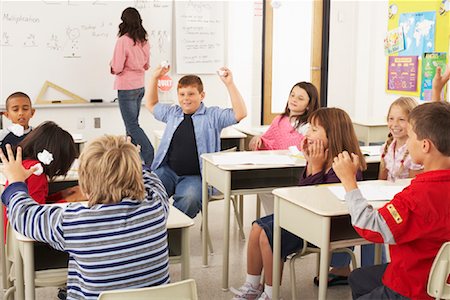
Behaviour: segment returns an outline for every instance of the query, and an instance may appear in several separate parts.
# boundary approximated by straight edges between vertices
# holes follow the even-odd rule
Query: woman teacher
[[[138,11],[135,8],[129,7],[122,12],[121,18],[122,22],[119,26],[118,38],[115,47],[113,57],[110,64],[111,68],[111,73],[115,75],[114,89],[118,90],[118,100],[121,113],[125,126],[127,135],[131,137],[133,144],[140,145],[141,151],[141,156],[146,166],[150,166],[153,160],[154,154],[154,149],[147,136],[139,124],[139,116],[142,99],[145,91],[144,87],[145,71],[149,69],[149,43],[147,39],[147,33],[142,24],[142,20]]]

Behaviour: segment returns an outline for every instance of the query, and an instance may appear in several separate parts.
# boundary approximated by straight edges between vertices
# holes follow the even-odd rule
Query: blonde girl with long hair
[[[387,121],[389,131],[388,138],[381,148],[381,158],[379,174],[379,179],[384,180],[394,181],[398,179],[410,178],[421,172],[423,166],[413,163],[406,147],[406,142],[408,138],[407,131],[408,118],[409,114],[418,104],[415,99],[408,97],[400,97],[391,104],[388,111]]]

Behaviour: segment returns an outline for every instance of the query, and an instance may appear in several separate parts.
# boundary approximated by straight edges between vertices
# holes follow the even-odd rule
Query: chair
[[[441,247],[433,262],[429,275],[427,287],[427,294],[436,299],[450,299],[450,285],[448,281],[450,274],[450,242],[445,242]]]
[[[17,291],[19,288],[16,283],[17,275],[14,270],[14,265],[16,262],[16,253],[22,253],[23,249],[15,237],[15,233],[11,226],[8,223],[7,227],[6,258],[10,263],[9,276],[9,280],[14,283],[14,287],[9,289],[9,290],[4,296],[5,300],[9,297],[12,292]],[[61,287],[65,285],[67,281],[68,268],[59,268],[57,269],[50,269],[35,271],[34,274],[34,287]]]
[[[239,229],[239,233],[242,239],[244,240],[245,238],[245,234],[243,230],[243,196],[241,195],[235,195],[230,197],[233,205],[234,212],[238,225]],[[211,202],[225,199],[222,193],[219,193],[221,194],[210,195],[208,200],[208,204]],[[213,248],[211,238],[209,232],[207,232],[207,237],[208,241],[207,241],[210,252],[213,253]],[[220,151],[223,152],[234,152],[238,149],[236,147],[232,147],[232,148]]]
[[[10,289],[12,292],[12,282],[8,279],[10,278],[8,273],[11,268],[11,266],[10,261],[6,259],[6,246],[5,241],[4,222],[3,205],[0,204],[1,209],[0,214],[0,225],[1,223],[0,236],[1,243],[0,250],[0,267],[2,275],[2,285],[3,293],[5,294],[10,292]],[[4,186],[2,183],[0,186],[0,197],[2,193],[3,192]],[[6,295],[5,298],[6,300]]]
[[[320,248],[309,246],[307,241],[303,239],[303,248],[297,252],[287,257],[290,259],[289,265],[290,271],[290,277],[291,295],[292,299],[297,299],[295,281],[296,283],[295,267],[295,263],[296,259],[306,255],[314,253],[319,254],[317,255],[316,272],[316,277],[319,273],[320,259]],[[332,253],[337,253],[342,252],[347,253],[350,255],[352,263],[352,270],[356,269],[356,259],[353,251],[348,248],[341,248],[332,250]]]
[[[183,281],[152,287],[145,288],[124,290],[108,291],[102,292],[97,300],[120,300],[124,299],[131,300],[145,300],[149,299],[156,300],[164,300],[168,299],[177,300],[196,300],[198,299],[196,283],[193,279],[188,279]]]

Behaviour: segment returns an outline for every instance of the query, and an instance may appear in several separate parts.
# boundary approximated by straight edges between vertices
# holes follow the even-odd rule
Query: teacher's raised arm
[[[114,86],[118,93],[119,106],[126,130],[126,134],[131,137],[133,144],[140,145],[141,151],[141,156],[145,164],[150,166],[153,160],[154,154],[154,149],[147,136],[139,124],[139,116],[142,99],[145,93],[144,84],[145,72],[149,67],[149,44],[146,31],[142,25],[142,20],[138,11],[135,8],[129,7],[122,12],[121,18],[122,22],[119,26],[118,38],[115,47],[113,57],[110,64],[110,72],[116,76]]]

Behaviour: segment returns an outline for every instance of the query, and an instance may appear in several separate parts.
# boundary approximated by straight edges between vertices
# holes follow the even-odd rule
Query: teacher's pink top
[[[116,75],[114,85],[114,89],[119,90],[130,90],[144,87],[145,72],[149,67],[149,42],[142,43],[138,42],[135,45],[133,40],[126,34],[118,38],[114,51],[113,57],[110,64],[112,74]]]

